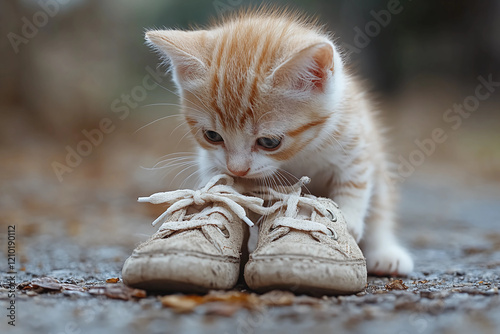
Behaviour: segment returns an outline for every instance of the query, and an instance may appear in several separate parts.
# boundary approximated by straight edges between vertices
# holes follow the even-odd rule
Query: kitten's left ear
[[[327,80],[333,75],[334,69],[334,48],[332,44],[324,42],[307,47],[295,54],[275,69],[272,74],[274,86],[285,86],[292,89],[299,90],[314,90],[323,91]]]
[[[167,30],[153,30],[146,33],[146,40],[170,59],[174,68],[174,80],[181,82],[198,79],[203,75],[206,70],[206,65],[204,61],[204,55],[212,39],[208,31],[201,30],[195,31]]]

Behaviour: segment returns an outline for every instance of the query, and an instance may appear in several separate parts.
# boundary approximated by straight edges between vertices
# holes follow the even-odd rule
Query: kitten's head
[[[235,176],[251,178],[259,178],[273,174],[281,165],[299,156],[301,152],[317,149],[326,140],[321,138],[332,120],[332,113],[339,102],[343,84],[341,59],[330,39],[316,27],[302,18],[286,14],[260,13],[239,14],[208,30],[184,31],[174,30],[148,31],[146,37],[172,64],[173,77],[181,96],[184,115],[194,137],[204,151],[203,168],[212,169]]]

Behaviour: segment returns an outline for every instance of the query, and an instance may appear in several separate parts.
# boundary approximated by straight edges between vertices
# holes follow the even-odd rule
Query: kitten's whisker
[[[158,84],[160,87],[169,92],[173,94],[182,100],[188,101],[189,102],[194,105],[196,105],[194,102],[189,99],[178,94],[159,84]],[[213,116],[211,112],[210,113],[210,108],[207,108],[207,107],[199,97],[191,91],[190,91],[184,87],[183,89],[189,92],[199,100],[202,104],[204,108],[204,111],[213,118]],[[198,110],[193,108],[195,110],[201,113],[202,112]]]
[[[165,90],[181,99],[184,99],[189,102],[193,103],[193,102],[186,98],[185,98],[173,91],[158,83],[158,87],[159,86]]]
[[[200,103],[202,104],[205,109],[205,110],[213,119],[213,113],[209,111],[212,110],[197,96],[194,92],[189,90],[190,89],[184,88],[182,88],[192,94],[193,96],[197,98]],[[190,102],[193,104],[194,104],[191,100]]]
[[[161,169],[168,168],[172,168],[180,166],[182,166],[195,163],[194,161],[182,161],[178,162],[172,162],[162,166],[156,167],[155,168]]]
[[[200,173],[199,167],[198,169],[193,172],[188,176],[187,176],[181,184],[180,187],[182,189],[184,188],[184,184],[187,183],[188,180],[194,175],[196,175]]]
[[[176,106],[181,108],[185,108],[201,113],[203,113],[203,111],[198,110],[198,109],[187,106],[181,105],[182,104],[168,103],[157,103],[155,104],[150,104],[142,106],[141,107],[161,106]],[[181,117],[185,115],[182,114],[171,115],[173,116],[177,116]]]
[[[196,167],[199,165],[196,163],[194,163],[184,168],[175,175],[174,178],[171,179],[170,185],[175,181],[177,177],[185,171],[191,168]]]
[[[293,174],[286,170],[281,168],[277,168],[277,171],[279,171],[283,173],[285,173],[289,176],[296,182],[300,181],[300,179]],[[291,182],[290,185],[292,185]]]
[[[347,151],[345,150],[343,146],[337,138],[332,134],[328,134],[328,138],[330,138],[334,140],[340,147],[346,156],[347,155],[348,155]]]
[[[192,157],[176,157],[165,159],[162,160],[157,162],[153,167],[155,167],[163,163],[178,162],[178,161],[189,160],[193,160],[195,159],[191,156]]]
[[[187,122],[185,121],[183,122],[182,122],[178,125],[171,131],[170,136],[179,128],[187,124]]]
[[[165,116],[155,120],[141,127],[137,130],[134,133],[134,134],[148,126],[153,124],[161,120],[168,119],[168,118],[177,116],[179,115],[168,115],[170,116]]]
[[[282,192],[286,191],[286,188],[290,186],[291,186],[291,184],[284,175],[283,176],[279,170],[276,170],[274,174],[277,179],[279,179],[281,185],[280,188]]]
[[[174,152],[162,156],[157,159],[160,159],[167,158],[171,156],[180,155],[181,155],[180,157],[191,156],[195,156],[199,155],[195,152]],[[163,160],[157,160],[157,162],[161,162]],[[175,157],[174,157],[170,159],[177,158]],[[176,157],[179,158],[179,157],[180,156]]]
[[[168,164],[164,166],[148,168],[144,168],[147,170],[158,170],[170,168],[168,169],[174,169],[188,165],[193,164],[193,162],[191,161],[184,162],[175,163],[171,164]]]
[[[191,130],[188,130],[179,140],[176,145],[175,148],[179,147],[178,146],[182,141],[185,137],[191,133]],[[201,128],[198,128],[196,132],[193,135],[193,139],[201,130]]]

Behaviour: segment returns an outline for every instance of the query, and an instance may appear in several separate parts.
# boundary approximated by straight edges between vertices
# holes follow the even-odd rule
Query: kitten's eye
[[[269,150],[276,149],[281,143],[281,138],[271,138],[263,137],[258,139],[257,138],[257,143],[262,147]]]
[[[220,142],[224,141],[223,140],[222,136],[218,133],[214,131],[208,130],[207,129],[204,133],[205,137],[208,141],[216,143]]]

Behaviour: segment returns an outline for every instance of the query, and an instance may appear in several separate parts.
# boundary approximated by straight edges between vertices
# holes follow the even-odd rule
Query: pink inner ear
[[[299,52],[278,68],[275,74],[275,81],[277,85],[289,84],[291,89],[300,90],[305,90],[309,89],[321,91],[324,91],[327,80],[333,71],[334,67],[333,60],[333,47],[328,43],[320,43],[309,47]]]
[[[328,77],[329,72],[333,73],[334,68],[333,59],[333,49],[329,46],[320,48],[316,53],[313,58],[316,66],[310,70],[312,79],[313,86],[321,91],[325,90],[324,89],[324,85]]]

